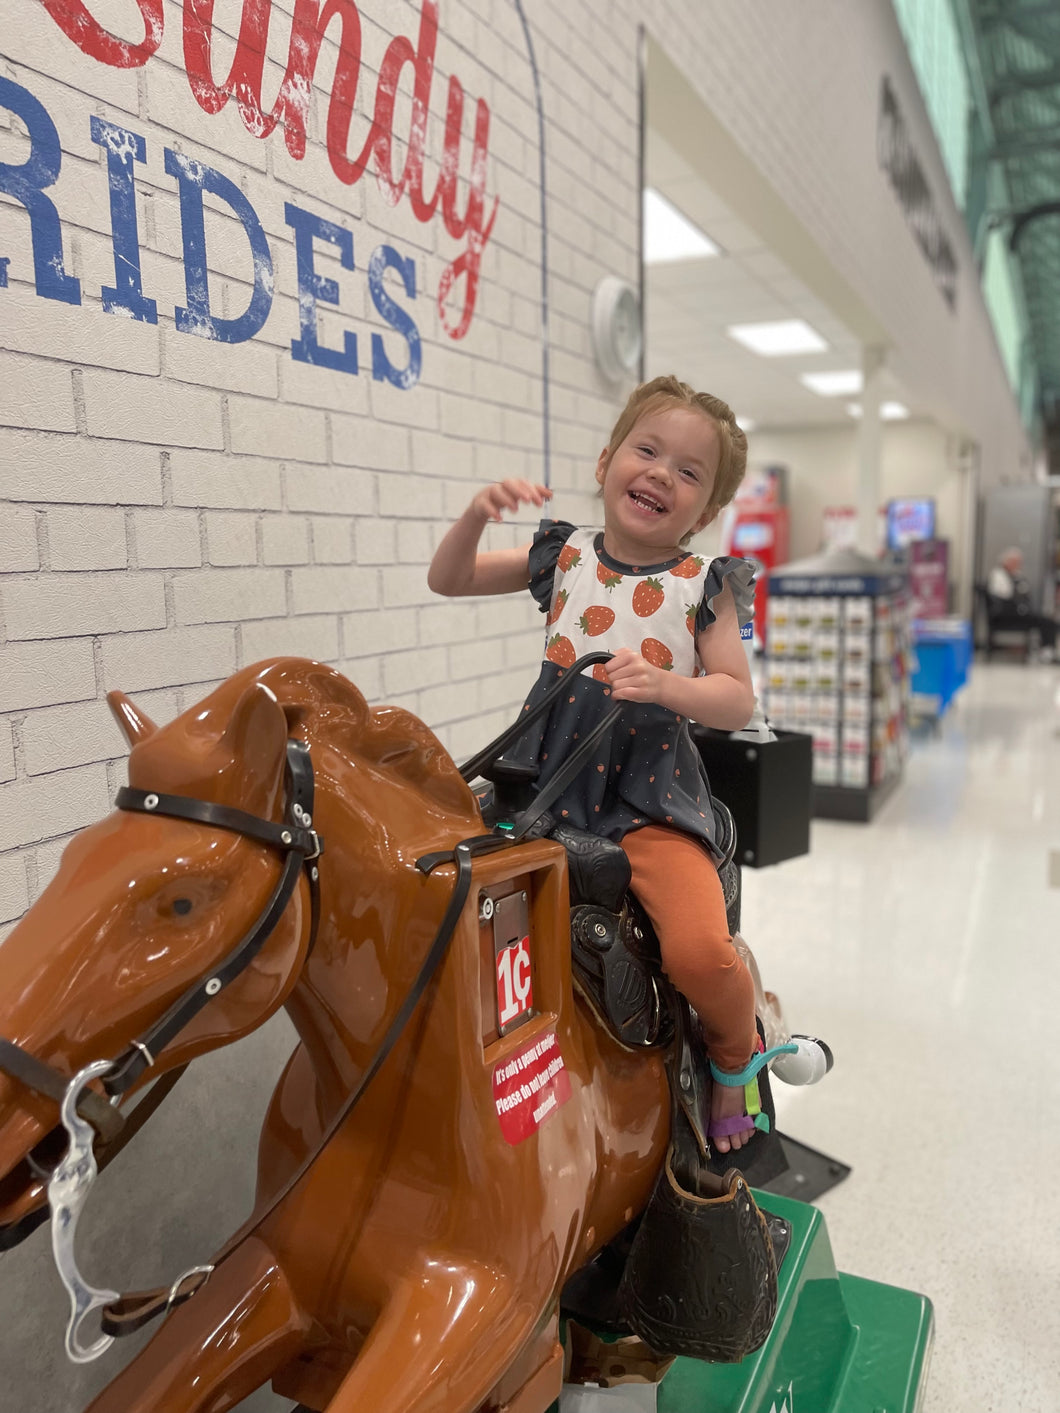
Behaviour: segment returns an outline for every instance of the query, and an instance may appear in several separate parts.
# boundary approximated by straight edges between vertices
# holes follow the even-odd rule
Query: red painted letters
[[[445,229],[454,240],[466,240],[465,249],[443,270],[437,296],[440,319],[452,339],[466,335],[475,310],[482,256],[496,217],[497,197],[488,206],[485,194],[490,114],[486,101],[477,99],[466,208],[461,216],[456,206],[465,94],[457,77],[449,78],[445,131],[437,187],[429,198],[423,190],[425,144],[438,32],[438,0],[423,0],[416,48],[404,34],[392,38],[381,63],[370,131],[359,154],[352,157],[347,149],[361,71],[362,25],[355,0],[296,0],[285,72],[274,107],[267,113],[262,106],[262,86],[273,0],[244,0],[235,54],[227,77],[219,84],[212,70],[214,0],[183,0],[184,63],[193,96],[206,113],[217,114],[233,96],[245,126],[255,137],[266,138],[281,124],[288,152],[297,160],[304,159],[310,95],[322,40],[333,20],[339,20],[339,49],[326,122],[326,145],[332,169],[340,181],[351,186],[372,165],[390,201],[396,204],[406,192],[417,221],[431,221],[440,205]],[[158,49],[164,33],[163,0],[134,0],[144,25],[144,42],[137,44],[116,37],[94,20],[83,0],[42,0],[61,30],[86,54],[110,66],[130,68],[144,65]],[[395,98],[404,66],[413,68],[412,110],[404,166],[398,174],[393,171]],[[466,282],[455,320],[446,308],[461,277]]]

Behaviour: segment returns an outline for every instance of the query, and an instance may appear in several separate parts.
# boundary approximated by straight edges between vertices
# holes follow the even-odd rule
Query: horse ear
[[[284,712],[270,688],[258,681],[247,687],[238,700],[221,739],[221,746],[232,759],[242,761],[260,776],[268,778],[276,774],[285,756],[287,733],[287,722]]]
[[[107,702],[122,732],[130,746],[134,746],[139,742],[154,734],[157,728],[154,722],[143,712],[121,691],[113,690],[107,694]]]

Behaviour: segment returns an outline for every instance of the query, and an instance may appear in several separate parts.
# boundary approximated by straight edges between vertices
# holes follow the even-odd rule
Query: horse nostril
[[[187,898],[178,898],[174,900],[173,906],[174,912],[180,915],[187,915],[191,910],[193,905],[191,900]]]

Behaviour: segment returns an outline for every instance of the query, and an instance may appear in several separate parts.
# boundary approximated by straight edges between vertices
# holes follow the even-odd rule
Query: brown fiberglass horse
[[[458,871],[451,861],[425,872],[416,861],[484,832],[476,801],[443,747],[416,718],[399,708],[369,708],[356,688],[326,665],[280,658],[239,672],[196,707],[159,729],[117,692],[110,700],[130,744],[129,783],[117,810],[70,843],[54,880],[0,948],[0,1028],[11,1062],[0,1076],[0,1227],[13,1228],[47,1200],[41,1170],[26,1160],[55,1144],[56,1100],[18,1072],[21,1058],[44,1062],[61,1087],[87,1066],[119,1057],[84,1089],[86,1118],[102,1081],[128,1093],[201,1054],[244,1036],[285,1005],[300,1039],[280,1078],[260,1138],[256,1211],[205,1272],[190,1277],[151,1342],[91,1404],[91,1413],[211,1413],[232,1407],[269,1379],[279,1394],[328,1413],[544,1413],[560,1390],[559,1293],[567,1278],[643,1209],[667,1148],[670,1109],[661,1059],[624,1050],[601,1029],[571,990],[566,855],[551,841],[526,842],[474,857],[469,905],[460,908],[445,958],[356,1107],[346,1106],[411,992],[450,908]],[[312,762],[316,804],[291,812],[291,750]],[[526,933],[502,948],[488,916],[522,907]],[[228,963],[251,935],[258,949],[240,971]],[[316,831],[326,850],[314,860]]]

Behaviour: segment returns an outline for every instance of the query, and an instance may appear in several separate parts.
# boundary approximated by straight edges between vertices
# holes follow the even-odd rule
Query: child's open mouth
[[[629,498],[642,510],[652,513],[665,513],[666,507],[645,492],[629,492]]]

